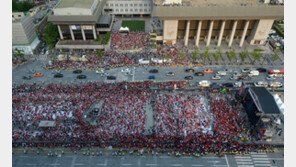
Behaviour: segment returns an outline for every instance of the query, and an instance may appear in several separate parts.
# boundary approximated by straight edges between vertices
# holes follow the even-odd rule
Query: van
[[[205,87],[209,87],[211,83],[212,82],[210,82],[206,80],[203,80],[199,82],[199,86]]]
[[[248,75],[251,76],[258,76],[259,75],[259,71],[257,70],[254,70],[250,71]]]

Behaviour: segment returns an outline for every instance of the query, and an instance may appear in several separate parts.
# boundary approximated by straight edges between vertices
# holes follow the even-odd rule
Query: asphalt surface
[[[261,167],[284,167],[284,158],[282,152],[272,153],[259,153],[251,152],[251,154],[245,155],[226,155],[219,157],[214,155],[210,155],[199,157],[185,156],[177,157],[165,155],[157,156],[147,155],[149,156],[137,156],[129,155],[117,157],[110,155],[97,156],[75,155],[67,155],[65,154],[57,156],[37,155],[22,154],[18,155],[14,155],[12,158],[12,166],[15,167],[33,166],[36,167],[64,167],[83,166],[92,167],[96,166],[113,167],[147,167],[151,166],[162,167]]]

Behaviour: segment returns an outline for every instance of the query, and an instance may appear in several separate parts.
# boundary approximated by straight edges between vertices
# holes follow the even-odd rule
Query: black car
[[[260,73],[264,73],[267,72],[267,69],[263,68],[257,68],[257,69]]]
[[[194,69],[186,69],[185,72],[189,72],[193,73],[194,71]]]
[[[204,73],[202,72],[197,72],[196,71],[195,76],[204,76]]]
[[[107,79],[110,80],[116,80],[116,77],[114,76],[107,76]]]
[[[82,70],[77,70],[73,71],[74,74],[78,74],[82,73]]]
[[[150,73],[158,73],[158,70],[157,69],[153,69],[148,72]]]
[[[23,76],[22,79],[29,80],[33,77],[30,76]]]
[[[233,83],[225,83],[221,85],[224,87],[233,87]]]
[[[187,76],[186,75],[185,80],[192,80],[194,78],[191,76]]]
[[[86,79],[88,77],[85,75],[79,75],[78,74],[77,79]]]
[[[58,73],[54,75],[54,78],[62,78],[63,76],[63,74],[59,73]]]

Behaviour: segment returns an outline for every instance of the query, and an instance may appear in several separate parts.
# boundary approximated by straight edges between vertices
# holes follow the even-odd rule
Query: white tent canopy
[[[122,32],[127,32],[125,31],[129,32],[129,28],[127,27],[122,27],[118,30],[121,32],[124,31]]]

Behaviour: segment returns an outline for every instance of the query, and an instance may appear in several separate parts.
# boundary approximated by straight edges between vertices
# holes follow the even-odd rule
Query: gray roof
[[[99,20],[98,24],[109,24],[109,26],[112,20],[112,16],[110,15],[102,15],[100,19]]]
[[[152,16],[156,16],[161,18],[172,19],[179,19],[177,18],[184,19],[220,19],[257,19],[261,18],[270,19],[284,19],[284,6],[263,6],[245,7],[247,6],[231,7],[220,6],[210,7],[172,7],[158,6],[154,6]]]
[[[66,8],[70,7],[85,8],[90,9],[95,0],[61,0],[61,1],[57,7],[55,8]]]

